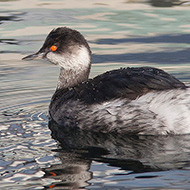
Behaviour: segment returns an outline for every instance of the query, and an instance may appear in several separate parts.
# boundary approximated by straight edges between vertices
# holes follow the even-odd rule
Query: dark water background
[[[117,1],[59,0],[52,1],[44,0],[25,1],[27,0],[7,1],[0,1],[0,139],[0,189],[4,190],[21,189],[27,190],[40,189],[112,189],[116,190],[159,189],[190,189],[190,136],[152,137],[132,137],[113,135],[89,134],[78,131],[60,131],[53,123],[49,126],[54,129],[53,136],[58,132],[60,134],[61,146],[51,137],[51,133],[48,127],[48,107],[50,99],[55,89],[59,69],[44,61],[25,62],[20,59],[30,53],[37,51],[41,46],[48,32],[57,26],[67,26],[79,30],[88,40],[93,52],[93,61],[91,77],[111,69],[130,66],[152,66],[161,68],[185,82],[190,82],[190,1],[167,0],[157,1],[153,0],[135,1]]]

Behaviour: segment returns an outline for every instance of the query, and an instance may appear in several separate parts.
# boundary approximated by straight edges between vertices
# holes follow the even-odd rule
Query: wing
[[[73,100],[78,100],[82,101],[87,104],[99,103],[102,102],[117,98],[127,98],[133,100],[142,95],[155,90],[159,91],[178,88],[187,88],[184,84],[174,77],[167,73],[162,70],[154,68],[148,67],[141,67],[139,68],[122,68],[117,70],[113,70],[100,75],[83,83],[78,85],[71,89],[58,91],[54,95],[54,97],[60,99],[61,102],[67,101],[68,99]]]
[[[78,98],[82,100],[87,103],[93,103],[97,102],[97,103],[112,99],[121,97],[130,99],[132,100],[138,97],[151,91],[158,90],[158,91],[179,88],[187,88],[184,84],[174,77],[167,73],[162,70],[154,68],[148,67],[141,67],[139,68],[124,68],[107,72],[92,79],[76,87],[75,89],[78,95]]]

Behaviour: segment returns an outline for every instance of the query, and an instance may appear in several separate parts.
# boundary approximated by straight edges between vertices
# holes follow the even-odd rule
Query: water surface
[[[79,30],[86,37],[93,51],[93,61],[91,77],[108,70],[121,67],[152,66],[161,68],[185,82],[190,82],[189,66],[190,54],[190,23],[190,6],[188,1],[121,1],[89,1],[85,0],[79,1],[74,0],[68,1],[57,0],[53,1],[43,0],[27,1],[23,0],[11,1],[4,0],[0,4],[0,98],[0,152],[1,156],[0,161],[0,189],[31,189],[122,189],[189,189],[190,184],[189,163],[190,138],[188,135],[175,137],[130,137],[124,136],[83,133],[79,131],[64,131],[54,124],[49,124],[49,127],[54,129],[52,135],[48,127],[48,106],[52,95],[56,87],[57,77],[59,69],[44,61],[35,61],[31,62],[21,61],[21,57],[39,50],[48,32],[59,26],[67,26]],[[54,138],[58,132],[61,146]]]

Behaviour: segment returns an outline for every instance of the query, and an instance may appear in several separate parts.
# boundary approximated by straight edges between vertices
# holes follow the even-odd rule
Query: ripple
[[[42,61],[26,62],[20,60],[24,55],[38,50],[48,32],[53,28],[59,26],[69,26],[80,30],[90,42],[94,54],[91,77],[108,70],[128,66],[151,66],[160,67],[173,74],[184,81],[190,81],[189,72],[189,55],[188,51],[189,27],[189,8],[187,2],[152,1],[125,1],[93,2],[85,0],[83,3],[72,0],[48,2],[18,0],[20,1],[7,1],[1,2],[0,25],[2,26],[0,30],[1,38],[0,56],[1,61],[0,68],[0,127],[0,173],[1,177],[0,184],[1,189],[18,189],[22,190],[43,189],[123,189],[159,189],[168,188],[189,189],[189,144],[190,140],[189,136],[157,138],[146,137],[142,139],[130,139],[126,137],[110,136],[103,136],[95,134],[78,134],[73,131],[57,131],[58,127],[53,130],[64,137],[59,143],[51,137],[51,133],[48,127],[48,106],[57,82],[58,69]],[[155,7],[165,7],[164,9]]]
[[[3,122],[6,123],[0,132],[1,141],[0,146],[0,153],[1,157],[0,162],[0,166],[1,183],[0,181],[1,188],[5,189],[9,187],[9,189],[19,183],[19,185],[16,185],[16,189],[26,189],[25,185],[30,185],[30,189],[34,189],[40,186],[42,186],[48,183],[47,181],[43,182],[41,178],[44,174],[44,172],[38,169],[40,168],[49,166],[55,162],[55,154],[50,150],[56,148],[56,143],[52,138],[51,140],[50,132],[47,126],[48,118],[46,112],[36,111],[32,109],[26,110],[23,109],[17,112],[11,110],[5,111],[7,115]],[[37,103],[32,106],[39,106]],[[17,104],[17,110],[19,107]]]

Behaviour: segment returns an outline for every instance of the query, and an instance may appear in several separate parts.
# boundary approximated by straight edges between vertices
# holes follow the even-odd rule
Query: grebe
[[[59,27],[51,31],[47,37],[41,49],[36,53],[22,58],[25,60],[30,60],[38,58],[46,59],[56,65],[60,66],[60,73],[56,90],[51,100],[49,111],[50,119],[61,126],[106,133],[123,133],[141,135],[155,135],[178,134],[185,134],[190,133],[190,89],[182,82],[160,69],[150,67],[130,68],[123,68],[106,72],[97,76],[93,79],[88,79],[91,66],[91,50],[86,40],[78,31],[65,27]]]

